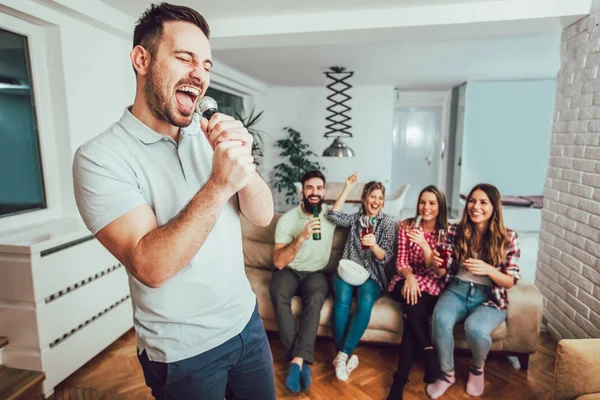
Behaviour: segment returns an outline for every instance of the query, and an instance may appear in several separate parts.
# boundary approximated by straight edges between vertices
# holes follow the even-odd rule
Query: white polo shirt
[[[226,205],[204,243],[191,262],[172,277],[160,288],[153,289],[143,284],[129,273],[129,283],[133,307],[134,324],[139,351],[146,350],[149,360],[163,362],[174,362],[194,356],[218,346],[241,332],[250,319],[256,303],[256,299],[245,274],[238,203],[235,195]],[[157,133],[137,119],[126,109],[121,119],[102,133],[81,146],[76,152],[73,167],[73,176],[76,201],[83,220],[94,235],[113,220],[141,205],[148,204],[154,212],[159,226],[165,225],[179,213],[211,176],[213,151],[196,121],[183,130],[178,144],[169,136]]]

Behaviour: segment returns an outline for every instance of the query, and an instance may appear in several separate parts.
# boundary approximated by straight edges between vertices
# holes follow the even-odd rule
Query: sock
[[[403,400],[403,391],[408,379],[406,376],[395,375],[393,383],[388,396],[386,400]]]
[[[300,376],[301,372],[300,367],[297,363],[291,363],[288,369],[286,378],[285,383],[286,388],[291,392],[296,393],[300,392],[301,387],[300,386]]]
[[[307,390],[311,383],[311,376],[312,372],[310,368],[306,362],[304,362],[301,370],[300,381],[301,390],[303,391]]]
[[[427,385],[426,390],[427,394],[433,399],[436,399],[443,395],[445,392],[455,381],[454,371],[446,372],[440,371],[440,376],[438,380],[434,383]]]
[[[357,356],[356,355],[352,355],[347,362],[346,367],[347,372],[348,376],[350,375],[352,371],[353,371],[357,368],[359,364],[359,360]]]
[[[333,361],[336,377],[340,380],[345,381],[348,379],[347,366],[348,355],[342,352],[338,352],[338,353]]]
[[[440,375],[440,367],[436,349],[430,348],[432,349],[424,349],[425,372],[423,381],[426,383],[434,383]]]
[[[484,371],[483,366],[479,369],[471,366],[468,380],[466,388],[466,391],[469,395],[477,397],[482,395],[484,390]]]

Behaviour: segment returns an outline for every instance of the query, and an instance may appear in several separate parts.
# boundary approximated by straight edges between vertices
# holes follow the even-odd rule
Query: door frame
[[[445,193],[446,191],[446,179],[448,168],[448,149],[451,97],[452,89],[436,91],[405,91],[396,89],[395,94],[394,110],[399,108],[422,107],[441,107],[442,110],[439,122],[440,130],[435,139],[435,144],[434,161],[437,165],[436,186]],[[444,145],[444,149],[442,151],[442,145]]]

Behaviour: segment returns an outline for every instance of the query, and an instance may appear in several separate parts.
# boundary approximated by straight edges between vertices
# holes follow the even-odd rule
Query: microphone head
[[[205,96],[198,100],[196,108],[196,112],[201,116],[209,120],[210,120],[213,115],[218,111],[218,106],[216,101],[212,98],[208,96]]]

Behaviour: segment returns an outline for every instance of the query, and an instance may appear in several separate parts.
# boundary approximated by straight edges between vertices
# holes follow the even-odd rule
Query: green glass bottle
[[[319,219],[320,219],[319,214],[319,207],[317,206],[315,206],[313,212],[313,217]],[[321,240],[321,234],[320,229],[318,232],[314,232],[313,235],[313,240]]]

